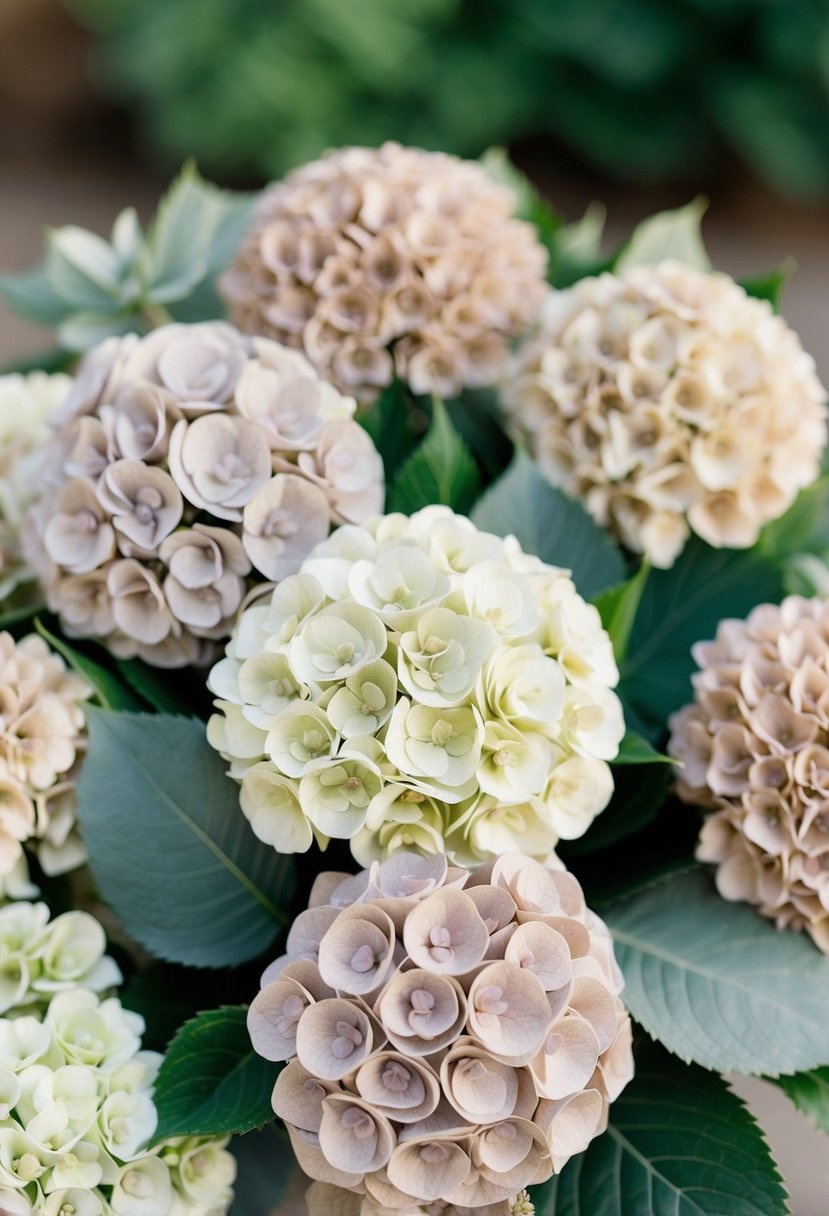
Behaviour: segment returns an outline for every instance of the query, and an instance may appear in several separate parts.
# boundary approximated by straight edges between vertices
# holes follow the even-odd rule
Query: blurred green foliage
[[[67,0],[74,12],[101,35],[93,60],[97,79],[115,97],[136,109],[152,147],[174,160],[190,154],[214,174],[271,177],[331,146],[350,142],[374,144],[385,138],[477,156],[489,144],[550,132],[603,171],[630,180],[685,177],[712,163],[729,145],[779,188],[800,195],[829,195],[829,0],[482,0]]]

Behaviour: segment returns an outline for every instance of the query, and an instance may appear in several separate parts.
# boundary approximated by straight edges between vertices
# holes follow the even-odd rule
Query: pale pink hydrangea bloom
[[[744,620],[721,621],[715,642],[698,643],[692,652],[700,669],[693,677],[695,701],[672,717],[669,751],[683,765],[676,789],[682,800],[708,810],[696,856],[717,866],[716,883],[723,898],[750,902],[779,927],[806,930],[822,951],[829,953],[829,603],[792,596],[779,605],[760,605]]]
[[[287,952],[267,969],[247,1020],[255,1050],[269,1060],[288,1060],[274,1087],[273,1108],[286,1125],[301,1168],[316,1182],[309,1194],[310,1213],[444,1212],[448,1215],[531,1213],[523,1189],[546,1180],[606,1128],[608,1107],[632,1077],[631,1022],[618,995],[623,985],[606,925],[586,907],[578,882],[565,871],[549,869],[521,854],[509,854],[474,873],[448,864],[446,857],[401,853],[357,875],[321,874],[288,937]]]

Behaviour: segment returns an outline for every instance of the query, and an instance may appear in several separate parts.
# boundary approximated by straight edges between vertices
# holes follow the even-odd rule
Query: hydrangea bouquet
[[[310,1215],[661,1216],[783,1216],[789,1199],[761,1129],[728,1084],[733,1073],[768,1077],[829,1132],[829,478],[821,474],[828,413],[813,362],[778,311],[781,273],[739,283],[709,265],[696,204],[646,220],[616,254],[604,252],[596,211],[565,225],[498,153],[476,163],[392,145],[336,150],[252,198],[217,190],[186,169],[145,233],[130,210],[118,217],[110,241],[71,227],[48,234],[44,265],[1,286],[18,311],[56,327],[58,347],[40,367],[0,377],[0,1210],[13,1216],[260,1216],[279,1211],[300,1169]]]

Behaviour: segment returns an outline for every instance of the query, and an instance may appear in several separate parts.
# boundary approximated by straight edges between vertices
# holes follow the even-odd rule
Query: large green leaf
[[[701,233],[701,221],[707,207],[707,201],[698,198],[683,207],[650,216],[639,224],[616,260],[614,268],[618,274],[637,266],[655,264],[667,259],[677,260],[702,271],[711,270],[711,263],[703,243]]]
[[[808,1116],[823,1131],[829,1133],[829,1066],[778,1078],[776,1083],[781,1087],[798,1109]]]
[[[397,472],[391,485],[387,487],[387,510],[410,514],[432,503],[444,504],[462,513],[466,512],[474,501],[480,488],[480,478],[476,464],[465,443],[454,427],[442,402],[434,399],[431,424],[425,438]]]
[[[693,538],[671,570],[653,570],[645,587],[631,635],[627,657],[622,666],[621,696],[644,722],[664,725],[668,715],[692,699],[690,676],[695,668],[690,649],[696,641],[713,639],[720,619],[746,616],[757,603],[778,602],[784,593],[782,568],[773,560],[755,551],[716,550]]]
[[[594,600],[613,645],[617,663],[621,663],[626,657],[635,621],[649,576],[651,568],[647,560],[643,560],[637,572],[628,580],[601,592]]]
[[[772,557],[787,558],[802,552],[824,554],[829,550],[829,475],[825,474],[801,492],[790,509],[779,519],[769,524],[763,530],[758,547],[759,551]]]
[[[36,630],[50,646],[60,654],[71,668],[86,679],[92,687],[95,700],[105,709],[120,710],[130,710],[139,708],[139,703],[129,690],[110,671],[51,632],[38,619],[34,622]]]
[[[383,461],[386,483],[390,485],[395,474],[411,453],[416,443],[412,422],[412,404],[407,387],[402,381],[395,379],[366,410],[361,411],[358,420],[371,437]]]
[[[270,1096],[280,1067],[263,1059],[253,1051],[246,1025],[246,1006],[233,1006],[208,1011],[185,1023],[175,1036],[167,1051],[156,1082],[154,1100],[158,1113],[157,1142],[174,1136],[239,1134],[262,1127],[274,1119]]]
[[[612,905],[602,912],[615,939],[617,958],[625,976],[625,1000],[635,1018],[670,1050],[682,1058],[721,1072],[772,1075],[811,1069],[829,1062],[829,961],[802,934],[780,932],[746,905],[726,902],[718,895],[709,874],[698,871],[671,877],[624,901]]]
[[[158,958],[198,966],[216,967],[235,964],[260,954],[274,939],[294,892],[293,862],[257,840],[239,808],[237,786],[225,776],[223,762],[206,741],[203,722],[164,715],[93,712],[89,714],[90,743],[78,786],[80,824],[100,889],[133,938]]]
[[[526,552],[534,554],[551,564],[570,569],[579,592],[588,599],[624,580],[625,568],[620,551],[580,505],[549,484],[526,453],[518,450],[507,471],[480,499],[471,514],[471,519],[479,528],[500,535],[514,534]]]
[[[740,1099],[730,1091],[725,1081],[695,1066],[687,1066],[668,1055],[658,1044],[637,1044],[635,1078],[611,1106],[609,1128],[547,1184],[530,1190],[538,1216],[784,1216],[789,1210],[786,1192],[761,1130]]]

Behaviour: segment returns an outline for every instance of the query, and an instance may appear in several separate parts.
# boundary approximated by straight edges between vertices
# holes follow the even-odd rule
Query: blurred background
[[[40,259],[43,226],[76,223],[107,233],[118,210],[131,203],[148,219],[163,188],[184,159],[193,156],[204,174],[226,185],[256,187],[336,143],[377,143],[385,137],[476,157],[490,144],[504,144],[567,220],[578,218],[594,198],[608,205],[608,246],[621,242],[640,218],[703,192],[711,201],[704,234],[715,264],[737,275],[757,275],[792,257],[798,268],[784,296],[784,311],[829,378],[829,0],[412,0],[0,0],[0,272],[21,269]],[[827,1146],[773,1086],[741,1081],[738,1087],[761,1115],[792,1191],[796,1216],[825,1216],[829,1181]],[[11,316],[0,302],[0,364],[49,346],[48,335]]]

